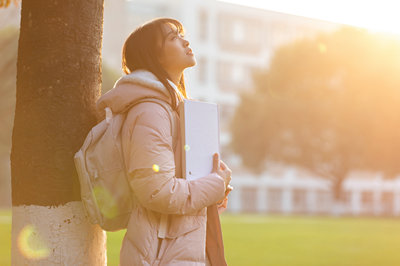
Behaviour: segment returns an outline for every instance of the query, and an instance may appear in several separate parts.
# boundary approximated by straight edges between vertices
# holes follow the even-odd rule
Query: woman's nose
[[[189,41],[185,39],[181,39],[183,40],[184,47],[190,46],[189,45]]]

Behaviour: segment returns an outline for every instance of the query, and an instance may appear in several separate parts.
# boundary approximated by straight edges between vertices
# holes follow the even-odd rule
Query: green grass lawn
[[[358,265],[391,266],[400,265],[400,220],[383,218],[346,218],[291,216],[231,215],[223,215],[222,220],[226,257],[229,265],[270,265],[274,266],[285,265],[303,265],[307,266],[316,265],[347,265],[351,266]],[[9,265],[10,255],[10,211],[0,211],[0,265]],[[118,264],[119,251],[124,231],[113,233],[108,233],[108,265],[113,266]]]

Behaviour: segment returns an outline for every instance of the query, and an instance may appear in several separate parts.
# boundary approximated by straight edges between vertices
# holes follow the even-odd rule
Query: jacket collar
[[[146,70],[138,70],[122,77],[117,81],[112,89],[100,97],[97,103],[97,111],[102,112],[107,106],[111,109],[113,113],[123,112],[130,105],[134,102],[146,98],[156,98],[172,104],[171,96],[168,90],[158,79],[154,74]],[[179,91],[173,83],[169,81],[172,87],[181,95]]]

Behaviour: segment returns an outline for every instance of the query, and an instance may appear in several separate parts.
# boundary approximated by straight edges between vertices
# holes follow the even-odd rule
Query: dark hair
[[[122,68],[125,73],[129,74],[135,70],[141,69],[150,71],[159,79],[168,90],[172,99],[172,106],[175,110],[177,107],[177,98],[179,98],[173,87],[169,83],[167,79],[170,79],[168,73],[164,70],[159,61],[159,56],[164,45],[167,33],[164,30],[163,25],[167,24],[171,24],[175,26],[179,34],[184,34],[184,29],[182,24],[177,20],[169,18],[157,18],[146,23],[140,26],[133,31],[125,41],[122,51]],[[178,85],[178,88],[185,98],[187,98],[183,73]]]

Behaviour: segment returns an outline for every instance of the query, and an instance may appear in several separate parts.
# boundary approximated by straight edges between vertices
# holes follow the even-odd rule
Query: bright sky
[[[366,28],[376,31],[382,31],[388,33],[392,33],[400,35],[400,0],[222,0],[220,1],[228,2],[270,10],[324,20]]]

